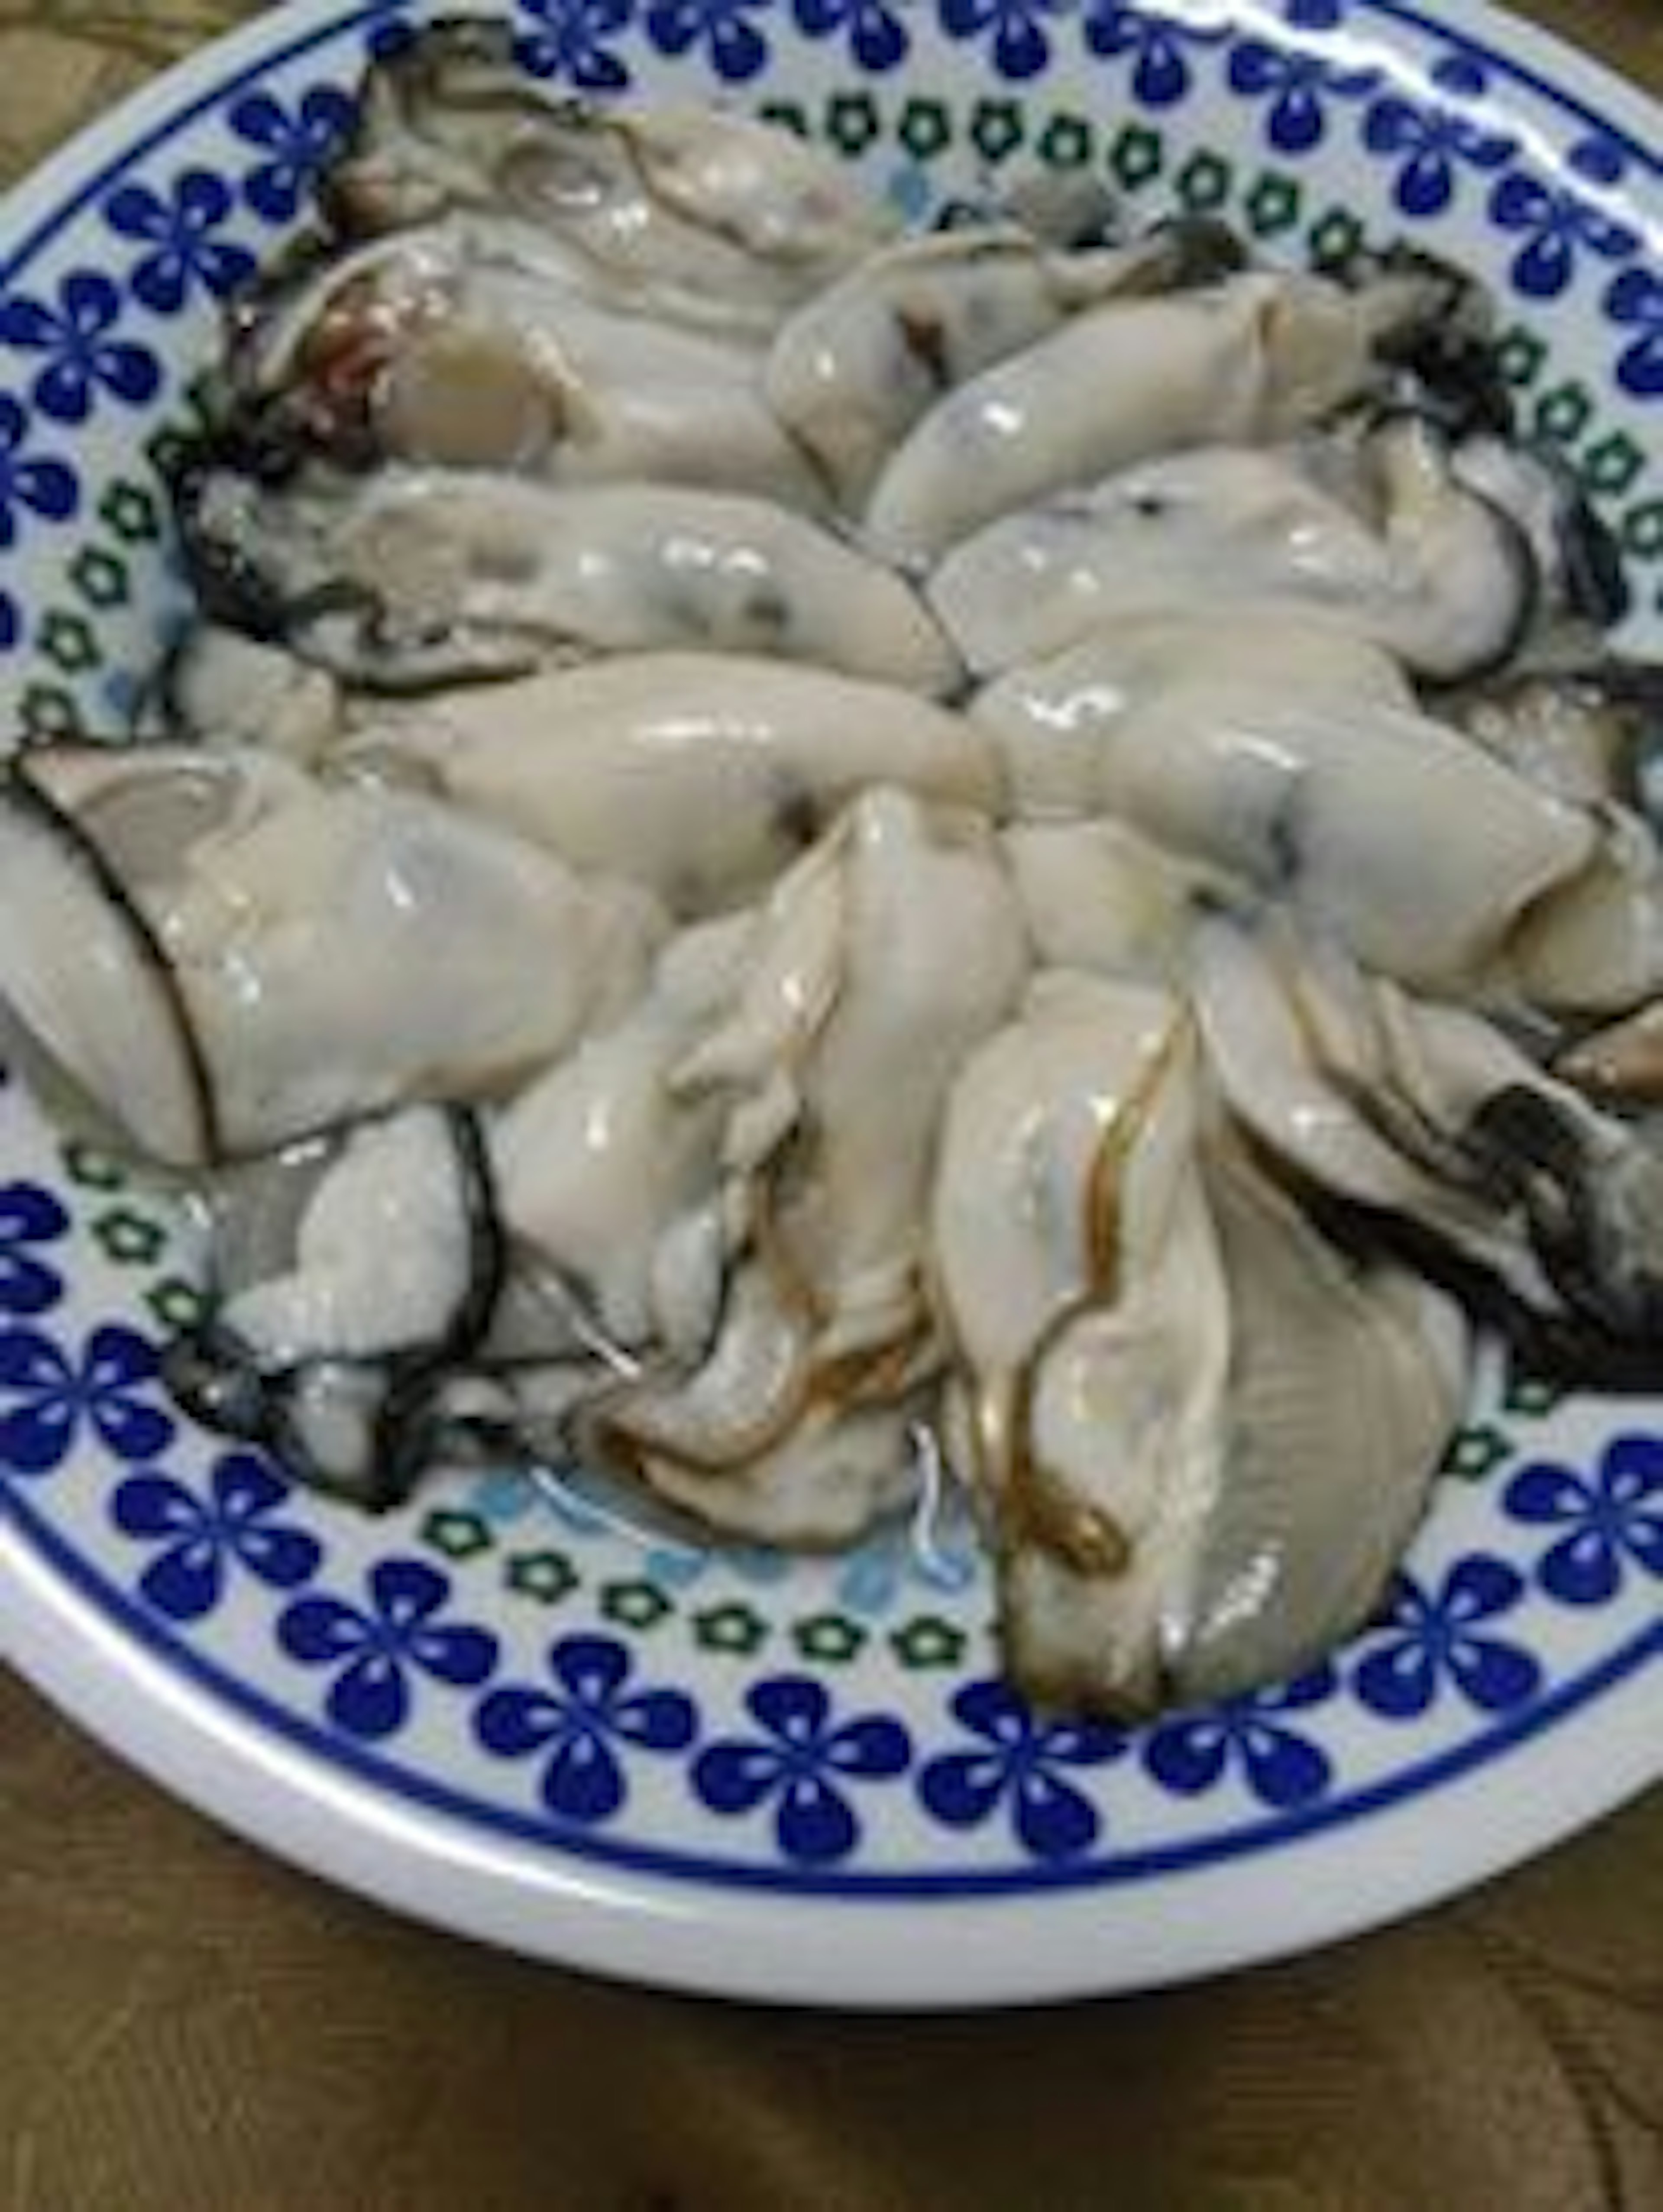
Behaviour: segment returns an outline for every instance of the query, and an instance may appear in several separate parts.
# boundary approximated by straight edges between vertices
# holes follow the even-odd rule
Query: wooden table
[[[489,1954],[406,1925],[271,1863],[161,1797],[0,1675],[0,2212],[1651,2212],[1663,2206],[1663,1793],[1652,1796],[1529,1869],[1411,1923],[1290,1965],[1171,1995],[999,2019],[881,2022],[786,2015],[616,1990]],[[230,0],[70,0],[35,7],[0,0],[0,170],[11,174],[158,64],[250,9]],[[1524,10],[1663,91],[1663,21],[1655,0],[1535,0]]]

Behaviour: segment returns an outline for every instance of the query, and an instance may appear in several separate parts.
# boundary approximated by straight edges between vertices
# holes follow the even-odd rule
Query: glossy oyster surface
[[[586,106],[526,82],[502,25],[440,23],[370,69],[356,136],[319,182],[313,235],[232,307],[207,427],[177,469],[175,514],[203,617],[168,654],[126,744],[33,746],[0,781],[0,1000],[23,1066],[59,1107],[194,1190],[209,1222],[210,1313],[167,1357],[185,1404],[371,1508],[459,1461],[588,1461],[710,1539],[838,1547],[911,1505],[926,1469],[962,1484],[986,1534],[1009,1673],[1041,1705],[1120,1715],[1246,1691],[1300,1669],[1366,1619],[1423,1515],[1484,1329],[1508,1331],[1533,1361],[1612,1388],[1657,1386],[1663,1360],[1663,859],[1657,846],[1659,673],[1609,641],[1626,607],[1620,558],[1564,463],[1514,435],[1482,288],[1412,252],[1320,273],[1270,266],[1214,223],[1128,230],[1112,207],[1024,187],[957,229],[907,233],[835,164],[787,135],[725,113]]]

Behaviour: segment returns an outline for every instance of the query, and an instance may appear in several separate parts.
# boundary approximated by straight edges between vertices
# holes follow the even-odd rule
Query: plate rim
[[[0,1482],[0,1657],[113,1753],[212,1819],[277,1856],[409,1917],[579,1971],[708,1995],[867,2009],[939,2009],[1063,2001],[1195,1980],[1320,1948],[1432,1906],[1591,1826],[1659,1778],[1663,1749],[1648,1747],[1643,1692],[1663,1652],[1663,1621],[1627,1679],[1555,1738],[1557,1787],[1550,1799],[1537,1792],[1530,1745],[1510,1746],[1438,1790],[1445,1831],[1471,1831],[1430,1869],[1424,1839],[1405,1852],[1403,1830],[1425,1819],[1418,1796],[1350,1829],[1342,1905],[1330,1877],[1288,1884],[1290,1858],[1317,1839],[1299,1837],[1260,1856],[1175,1872],[1172,1912],[1150,1911],[1159,1884],[1120,1891],[1143,1925],[1116,1929],[1113,1888],[913,1899],[742,1892],[614,1866],[486,1835],[458,1817],[412,1805],[277,1735],[134,1639],[32,1547]],[[88,125],[0,199],[3,275],[93,192],[106,168],[185,129],[252,68],[276,66],[355,27],[400,18],[398,0],[291,0],[291,5],[211,40]],[[1618,126],[1656,175],[1663,104],[1556,34],[1483,0],[1453,27],[1400,0],[1369,0],[1371,10],[1483,53],[1603,129]],[[1206,1893],[1227,1884],[1243,1935],[1221,1939],[1207,1923]],[[884,1915],[912,1915],[904,1946]]]

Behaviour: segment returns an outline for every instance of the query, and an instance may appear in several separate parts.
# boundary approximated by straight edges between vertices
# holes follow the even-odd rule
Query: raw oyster
[[[1337,713],[1353,704],[1414,708],[1414,691],[1392,656],[1346,626],[1309,608],[1226,607],[1132,617],[1105,623],[1057,655],[1013,668],[980,690],[968,703],[970,717],[993,735],[1004,762],[1013,810],[1027,817],[1068,819],[1101,809],[1100,771],[1104,746],[1125,719],[1211,669],[1239,696],[1321,703]]]
[[[517,64],[507,26],[461,19],[436,24],[367,70],[361,92],[361,121],[354,140],[321,181],[321,198],[330,216],[348,232],[375,233],[468,209],[513,216],[566,247],[584,287],[667,319],[762,330],[893,234],[895,222],[838,163],[787,132],[709,106],[623,109],[546,95]]]
[[[1450,1279],[1486,1316],[1514,1331],[1533,1356],[1610,1382],[1658,1378],[1663,1307],[1663,1148],[1656,1127],[1605,1114],[1571,1085],[1545,1073],[1480,1014],[1411,994],[1278,924],[1254,931],[1216,915],[1194,933],[1194,995],[1211,1066],[1231,1109],[1311,1189],[1339,1202],[1334,1215]]]
[[[85,751],[47,747],[13,770],[0,817],[21,853],[71,853],[47,882],[54,934],[65,945],[143,942],[55,988],[51,951],[18,921],[4,933],[14,949],[3,986],[12,1007],[138,1147],[182,1165],[271,1147],[408,1098],[462,1099],[501,1091],[634,996],[663,925],[660,909],[634,886],[580,878],[547,851],[417,792],[322,785],[273,757],[145,750],[118,756],[118,768],[89,767]],[[130,1038],[117,1060],[87,1039],[150,959],[166,986],[134,994],[116,1036]],[[188,1114],[180,1091],[186,1066],[199,1079],[200,1096]],[[7,877],[21,896],[40,871],[17,866]],[[51,811],[50,846],[36,824]]]
[[[263,1443],[311,1481],[373,1507],[392,1504],[409,1489],[425,1461],[421,1413],[428,1392],[473,1349],[486,1328],[501,1284],[502,1255],[477,1128],[465,1110],[420,1106],[355,1127],[337,1139],[251,1166],[221,1182],[214,1198],[212,1317],[169,1347],[167,1373],[185,1405],[217,1427]]]
[[[361,246],[317,269],[308,267],[246,317],[227,361],[229,401],[203,458],[210,467],[226,449],[265,465],[311,453],[355,467],[389,459],[440,466],[498,467],[555,481],[592,483],[645,477],[756,494],[806,507],[823,507],[826,496],[812,468],[767,405],[761,386],[762,354],[751,342],[603,304],[571,286],[525,232],[480,217],[457,216]],[[195,472],[187,467],[182,492],[188,512]]]
[[[861,261],[840,281],[804,305],[779,331],[768,362],[763,387],[778,416],[816,460],[844,508],[859,509],[895,447],[942,394],[1052,332],[1074,314],[1108,300],[1163,294],[1223,273],[1213,230],[1177,223],[1123,243],[1060,252],[1023,225],[1003,221],[903,239]]]
[[[1037,975],[1018,1018],[970,1056],[948,1100],[932,1208],[932,1247],[944,1314],[966,1374],[963,1421],[971,1477],[990,1514],[1006,1660],[1031,1697],[1075,1709],[1144,1710],[1160,1697],[1165,1619],[1181,1601],[1186,1559],[1217,1497],[1229,1336],[1227,1285],[1194,1156],[1199,1066],[1194,1030],[1180,1002],[1157,988],[1053,969]]]
[[[273,629],[303,655],[359,686],[397,690],[526,672],[542,665],[610,653],[681,647],[789,658],[932,694],[954,690],[963,676],[959,659],[911,584],[805,516],[766,500],[659,483],[554,487],[491,470],[440,470],[389,465],[364,477],[323,471],[277,489],[228,467],[206,472],[190,502],[188,550],[197,572],[216,578],[220,599],[252,629]]]
[[[1527,906],[1587,865],[1599,842],[1594,823],[1506,770],[1432,717],[1388,704],[1243,689],[1223,673],[1181,682],[1094,730],[1092,803],[1183,855],[1235,878],[1245,894],[1286,902],[1308,920],[1334,930],[1364,963],[1408,982],[1458,987],[1484,969]]]
[[[1111,301],[1071,319],[1053,333],[962,384],[929,410],[895,452],[875,483],[865,514],[868,540],[887,556],[926,562],[998,515],[1151,458],[1205,444],[1275,443],[1327,420],[1380,386],[1382,349],[1435,310],[1444,286],[1411,274],[1387,277],[1354,295],[1317,277],[1254,271],[1178,298]]]
[[[1417,677],[1447,683],[1472,678],[1513,656],[1536,616],[1541,583],[1527,538],[1508,515],[1461,482],[1441,441],[1424,423],[1400,418],[1363,442],[1347,499],[1326,480],[1336,473],[1324,448],[1268,450],[1211,446],[1149,460],[1083,490],[1074,489],[992,523],[956,547],[930,578],[929,598],[972,669],[980,675],[1059,652],[1096,628],[1129,616],[1178,612],[1201,599],[1211,612],[1241,599],[1272,610],[1288,601],[1332,611],[1357,633],[1389,650]]]
[[[929,798],[997,814],[1004,802],[1000,770],[992,744],[963,718],[895,688],[746,656],[665,653],[618,657],[507,684],[446,693],[391,720],[378,716],[355,734],[341,757],[367,771],[424,775],[442,794],[541,843],[579,868],[622,872],[687,918],[743,902],[819,836],[845,803],[864,787],[882,780]]]
[[[671,1074],[671,1091],[686,1098],[712,1091],[725,1099],[724,1212],[731,1225],[727,1285],[716,1334],[700,1363],[622,1385],[585,1417],[592,1447],[707,1522],[773,1541],[843,1541],[903,1496],[913,1482],[904,1437],[943,1356],[925,1294],[925,1206],[942,1102],[967,1051],[1010,1011],[1028,968],[1021,916],[985,828],[927,811],[902,793],[877,787],[859,798],[821,843],[782,878],[765,904],[731,1009]]]
[[[1467,1328],[1457,1304],[1390,1255],[1343,1249],[1320,1231],[1237,1133],[1221,1124],[1209,1131],[1203,1150],[1203,1175],[1230,1297],[1230,1352],[1223,1419],[1223,1466],[1214,1508],[1198,1540],[1182,1599],[1168,1616],[1162,1656],[1168,1697],[1185,1704],[1238,1693],[1299,1674],[1368,1620],[1421,1521],[1434,1479],[1466,1403],[1469,1380]]]

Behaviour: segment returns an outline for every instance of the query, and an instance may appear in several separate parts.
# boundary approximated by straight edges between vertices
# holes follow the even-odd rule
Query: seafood
[[[1018,223],[1004,222],[902,239],[859,262],[842,279],[801,307],[776,334],[765,370],[764,389],[776,413],[819,464],[843,508],[858,511],[893,448],[943,394],[1053,331],[1072,315],[1105,301],[1168,293],[1229,266],[1233,246],[1220,252],[1216,234],[1198,225],[1174,225],[1126,242],[1063,252]]]
[[[651,889],[682,917],[738,903],[822,834],[847,798],[879,780],[934,799],[997,814],[1003,804],[1000,768],[992,745],[962,716],[890,687],[744,655],[627,654],[502,685],[443,692],[391,720],[378,708],[349,736],[338,757],[369,775],[410,775],[464,807],[536,841],[577,868],[616,871]]]
[[[512,33],[499,22],[459,20],[438,23],[367,72],[355,139],[324,181],[321,197],[327,215],[350,234],[374,234],[470,210],[513,217],[567,251],[583,288],[671,320],[763,330],[892,235],[895,225],[839,165],[786,133],[712,107],[620,108],[543,98],[515,64]]]
[[[1631,611],[1618,546],[1566,460],[1515,435],[1490,301],[1475,279],[1404,248],[1296,275],[1208,221],[1126,228],[1093,179],[1021,180],[912,233],[811,148],[734,114],[573,102],[521,78],[503,24],[436,23],[370,66],[354,137],[317,180],[315,227],[228,307],[223,356],[170,484],[197,617],[164,657],[126,744],[33,744],[0,775],[0,1014],[21,1067],[52,1103],[184,1190],[205,1232],[207,1308],[164,1360],[182,1404],[335,1493],[379,1510],[457,1465],[580,1466],[656,1530],[808,1549],[846,1545],[955,1480],[986,1536],[1006,1669],[1040,1705],[1122,1717],[1247,1692],[1306,1668],[1367,1619],[1423,1519],[1485,1333],[1500,1330],[1530,1363],[1604,1386],[1656,1390],[1663,1364],[1663,872],[1656,667],[1608,635]]]
[[[1276,443],[1328,419],[1380,387],[1382,351],[1435,311],[1446,288],[1412,271],[1385,276],[1353,295],[1316,278],[1249,270],[1216,286],[1174,298],[1110,300],[968,380],[932,406],[891,455],[874,485],[864,514],[867,540],[889,556],[929,562],[990,520],[1069,485],[1088,483],[1153,456],[1205,444]]]
[[[946,628],[978,674],[1045,657],[1128,615],[1180,611],[1200,593],[1211,611],[1240,599],[1272,609],[1290,602],[1341,611],[1350,632],[1380,643],[1415,676],[1446,683],[1474,677],[1513,656],[1529,629],[1543,591],[1527,538],[1506,513],[1464,483],[1440,440],[1423,423],[1401,418],[1371,434],[1357,460],[1358,485],[1349,501],[1320,480],[1312,457],[1299,452],[1211,447],[1157,459],[993,522],[956,546],[932,574],[929,594]]]
[[[683,647],[780,656],[935,695],[956,690],[964,673],[957,655],[910,583],[808,518],[770,501],[656,482],[554,487],[497,471],[388,467],[365,477],[325,476],[275,489],[230,468],[204,477],[191,503],[191,554],[197,568],[222,577],[222,596],[310,661],[365,688],[405,690],[511,674],[601,653]]]
[[[319,270],[305,268],[239,332],[226,366],[236,452],[305,448],[351,467],[387,459],[430,465],[508,468],[554,481],[590,483],[646,477],[751,492],[812,509],[826,502],[816,473],[763,399],[761,352],[751,340],[634,313],[574,289],[523,231],[461,215],[361,245]]]
[[[949,1099],[932,1206],[932,1241],[945,1315],[967,1373],[962,1421],[974,1483],[990,1503],[1004,1648],[1019,1680],[1047,1702],[1114,1711],[1147,1706],[1159,1698],[1162,1625],[1192,1532],[1211,1511],[1219,1478],[1220,1419],[1229,1361],[1228,1302],[1217,1242],[1203,1194],[1193,1143],[1200,1073],[1195,1031],[1181,1001],[1159,989],[1062,970],[1037,975],[1019,1015],[968,1060]]]
[[[416,1096],[451,1101],[483,1095],[521,1078],[636,992],[664,920],[655,902],[631,886],[580,878],[543,849],[420,793],[328,786],[265,756],[131,751],[106,775],[76,775],[77,757],[46,750],[11,770],[0,814],[19,861],[6,883],[68,946],[111,946],[48,996],[21,947],[9,991],[13,1009],[130,1142],[178,1166],[267,1149]],[[111,1017],[119,991],[116,1055],[90,1041],[95,1024]]]

